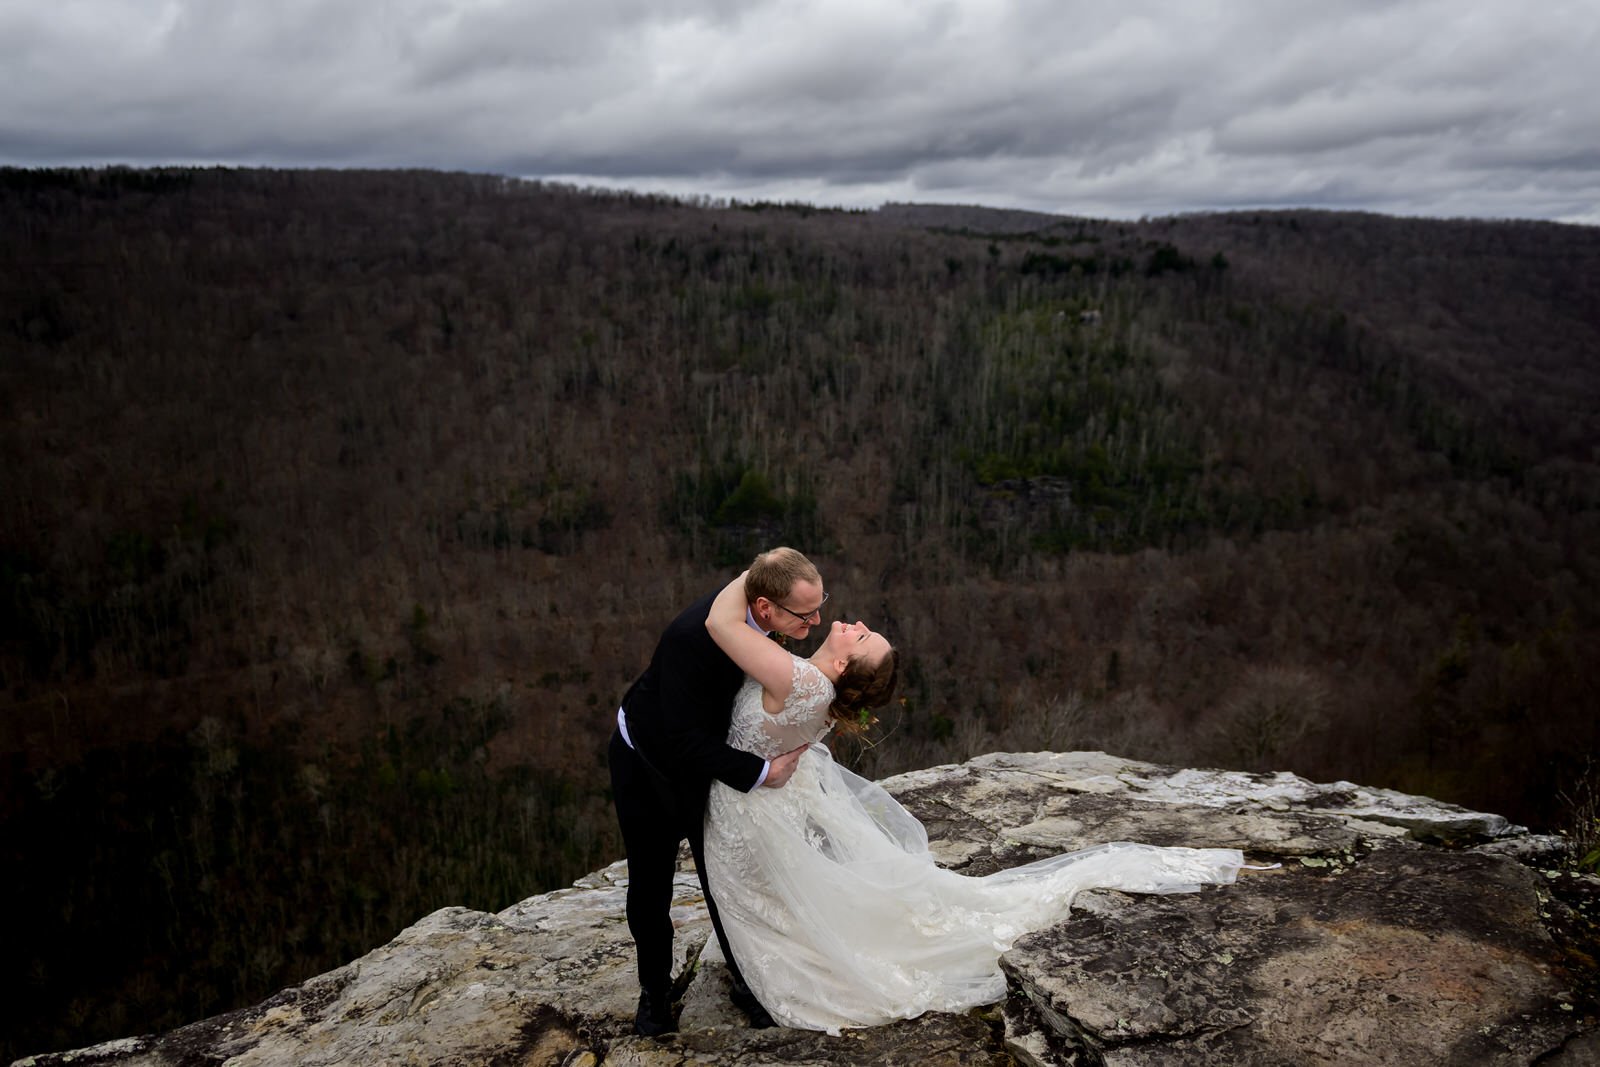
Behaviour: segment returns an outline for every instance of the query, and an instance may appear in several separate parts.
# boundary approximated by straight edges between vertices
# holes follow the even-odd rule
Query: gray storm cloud
[[[886,199],[948,200],[1122,217],[1200,209],[1292,203],[1414,214],[1552,218],[1600,223],[1600,110],[1587,86],[1600,41],[1600,3],[1434,2],[1242,0],[1232,3],[947,2],[622,0],[505,3],[494,0],[289,0],[269,6],[210,0],[84,0],[46,5],[4,0],[0,10],[0,164],[203,163],[291,166],[435,166],[714,196],[765,197],[869,207]]]

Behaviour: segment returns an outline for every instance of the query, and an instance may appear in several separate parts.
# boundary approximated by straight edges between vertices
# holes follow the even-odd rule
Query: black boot
[[[735,981],[731,987],[730,996],[731,1002],[748,1016],[752,1028],[761,1029],[771,1028],[777,1025],[770,1013],[764,1008],[750,989],[742,983]]]
[[[634,1032],[640,1036],[653,1037],[676,1031],[676,1023],[672,1013],[670,1001],[665,991],[653,993],[648,990],[641,990],[635,1019]]]

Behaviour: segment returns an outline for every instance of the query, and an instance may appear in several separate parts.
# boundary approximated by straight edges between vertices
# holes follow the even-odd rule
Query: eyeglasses
[[[803,622],[811,622],[814,616],[820,623],[820,615],[823,607],[828,601],[830,594],[825,592],[822,600],[816,607],[805,613],[800,613],[774,602],[774,606],[779,608]]]

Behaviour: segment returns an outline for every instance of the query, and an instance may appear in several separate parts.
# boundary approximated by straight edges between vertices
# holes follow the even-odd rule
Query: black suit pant
[[[620,732],[613,732],[607,751],[614,801],[628,862],[626,917],[636,948],[640,987],[658,997],[666,994],[671,984],[673,928],[670,912],[679,845],[687,838],[710,915],[736,990],[746,987],[724,932],[708,883],[703,855],[704,799],[683,795],[622,739]]]

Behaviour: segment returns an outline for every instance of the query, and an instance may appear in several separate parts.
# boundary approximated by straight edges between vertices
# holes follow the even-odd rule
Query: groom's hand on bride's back
[[[794,772],[800,758],[809,746],[803,745],[771,760],[768,774],[762,785],[769,788],[779,788],[785,785]]]

